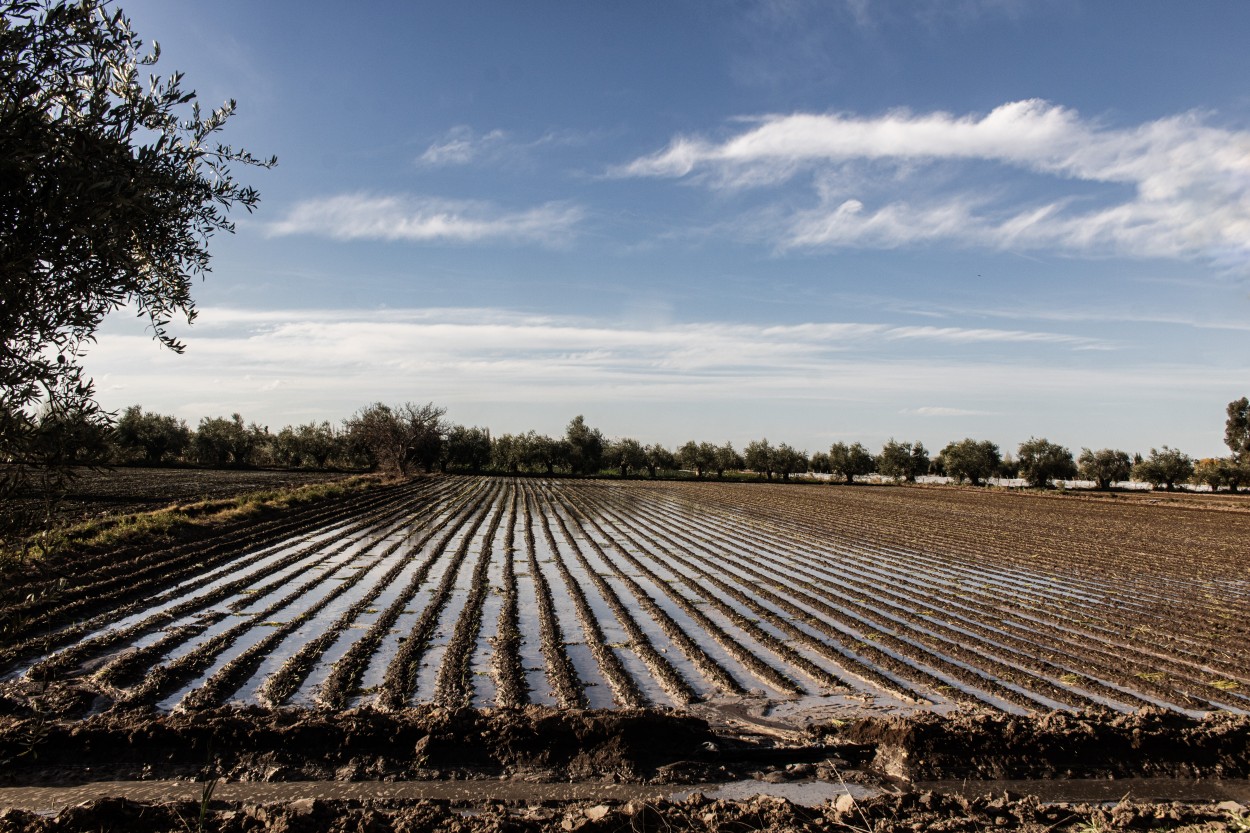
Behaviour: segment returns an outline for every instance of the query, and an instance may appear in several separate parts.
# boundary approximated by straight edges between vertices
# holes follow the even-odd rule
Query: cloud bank
[[[748,128],[722,141],[682,136],[657,152],[610,170],[617,177],[684,178],[719,189],[749,189],[779,185],[801,174],[812,174],[818,205],[790,212],[776,237],[782,248],[855,246],[890,247],[938,241],[993,247],[1161,257],[1203,257],[1245,265],[1250,255],[1250,132],[1210,126],[1201,114],[1187,113],[1126,128],[1112,128],[1081,117],[1077,112],[1039,99],[1007,103],[983,115],[916,114],[902,109],[875,117],[829,114],[773,115],[747,120]],[[964,176],[944,176],[936,194],[928,176],[936,164],[971,166],[980,162],[1013,169],[1019,174],[992,192],[962,184]],[[870,177],[862,173],[864,166],[877,166]]]
[[[401,240],[419,242],[479,243],[508,242],[557,246],[567,244],[585,213],[579,207],[561,203],[549,203],[519,211],[508,211],[488,202],[416,197],[361,194],[344,194],[301,201],[292,207],[284,218],[271,224],[267,229],[271,236],[306,234],[342,240]]]

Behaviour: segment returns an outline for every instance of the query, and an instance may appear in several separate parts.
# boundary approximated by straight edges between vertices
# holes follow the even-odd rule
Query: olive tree
[[[394,408],[378,401],[362,409],[346,421],[346,428],[353,441],[367,450],[374,466],[381,470],[406,476],[411,466],[419,462],[430,468],[432,449],[436,460],[445,429],[441,419],[446,410],[429,403],[420,407],[410,402]]]
[[[583,415],[578,415],[567,425],[566,434],[570,456],[570,464],[574,473],[592,475],[598,472],[601,466],[605,442],[602,432],[586,425]]]
[[[101,424],[109,421],[94,401],[94,390],[79,361],[106,314],[129,304],[146,320],[158,343],[179,353],[184,348],[168,328],[175,316],[193,320],[192,278],[209,271],[208,241],[216,233],[234,231],[228,213],[238,206],[250,212],[258,204],[258,192],[235,181],[233,164],[271,166],[276,159],[263,160],[214,140],[236,109],[233,101],[206,113],[176,72],[166,77],[140,77],[141,69],[157,63],[159,48],[147,52],[121,11],[100,0],[6,0],[0,22],[0,181],[6,183],[0,206],[0,271],[5,283],[0,322],[0,460],[35,464],[33,440],[38,414],[69,414]],[[5,466],[1,488],[14,485],[20,466]]]
[[[986,479],[992,476],[1001,462],[1000,452],[997,445],[989,441],[979,441],[969,438],[949,443],[941,452],[942,467],[948,475],[958,481],[966,479],[973,485],[979,485]]]
[[[1108,490],[1113,482],[1127,480],[1131,473],[1132,465],[1128,454],[1122,450],[1104,449],[1093,451],[1084,447],[1078,460],[1078,471],[1081,477],[1094,481],[1099,489]]]
[[[630,470],[636,470],[646,466],[647,458],[645,449],[637,440],[630,438],[621,438],[607,443],[603,455],[604,462],[610,467],[618,468],[622,478],[627,477]]]
[[[184,421],[172,416],[144,412],[139,404],[127,407],[116,423],[113,433],[113,441],[125,460],[140,459],[148,465],[157,465],[181,454],[191,443],[191,433]]]
[[[651,478],[655,478],[659,470],[671,470],[678,465],[674,454],[662,445],[657,442],[645,448],[645,464]]]
[[[1031,438],[1018,446],[1017,473],[1036,488],[1046,488],[1052,480],[1073,478],[1078,473],[1071,450],[1042,438]]]
[[[448,467],[466,469],[475,474],[491,464],[492,449],[489,429],[456,425],[446,431],[446,438],[442,448],[442,456],[440,462],[444,470]]]
[[[832,445],[829,452],[829,462],[831,473],[844,477],[846,483],[853,483],[856,476],[872,473],[876,466],[872,456],[864,446],[859,442],[849,445],[839,442]]]
[[[723,478],[725,470],[741,470],[745,464],[743,458],[734,448],[731,442],[727,442],[723,445],[715,448],[713,454],[713,467],[718,478]]]
[[[1164,445],[1160,450],[1152,448],[1149,457],[1134,465],[1132,471],[1133,479],[1149,483],[1156,488],[1162,486],[1168,491],[1174,491],[1176,483],[1183,483],[1190,478],[1194,470],[1193,460],[1181,451]]]
[[[1246,396],[1228,403],[1225,436],[1225,442],[1236,459],[1240,462],[1250,462],[1250,400]]]
[[[910,443],[897,441],[892,438],[884,444],[876,462],[878,471],[883,475],[912,482],[919,476],[928,472],[930,461],[927,450],[921,442]]]
[[[706,471],[714,466],[716,461],[716,448],[709,443],[701,443],[691,440],[682,445],[677,452],[677,456],[683,468],[695,471],[697,478],[701,478]]]
[[[808,460],[806,454],[782,442],[774,451],[774,468],[782,475],[783,479],[788,480],[791,474],[798,474],[805,473],[808,469]]]
[[[747,468],[769,479],[776,467],[775,460],[775,451],[766,438],[750,442],[744,450],[744,461]]]

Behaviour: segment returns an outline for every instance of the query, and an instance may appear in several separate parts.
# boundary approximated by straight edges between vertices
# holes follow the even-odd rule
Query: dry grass
[[[255,491],[228,498],[218,498],[175,504],[159,510],[102,518],[44,531],[26,540],[24,553],[0,552],[0,562],[11,560],[37,561],[62,553],[89,551],[176,540],[189,534],[324,500],[338,498],[375,488],[388,481],[374,475],[363,475],[330,482]]]

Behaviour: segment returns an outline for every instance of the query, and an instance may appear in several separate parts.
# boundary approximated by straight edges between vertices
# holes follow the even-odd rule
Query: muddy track
[[[539,506],[543,509],[540,519],[544,536],[549,547],[554,556],[554,564],[573,602],[586,639],[586,643],[608,682],[617,705],[626,708],[638,708],[647,704],[647,698],[640,690],[636,681],[625,668],[619,656],[608,643],[603,631],[603,625],[593,609],[587,597],[588,588],[584,588],[575,578],[551,529],[551,521],[553,517],[564,533],[567,546],[574,550],[576,546],[543,492],[539,490],[536,495]]]
[[[535,498],[531,491],[522,485],[525,509],[525,523],[524,532],[529,574],[535,585],[540,631],[541,649],[546,661],[547,676],[556,698],[564,708],[584,708],[586,704],[585,693],[565,647],[564,634],[555,611],[551,589],[541,568],[537,554],[534,532],[534,516],[538,511]]]
[[[513,499],[514,486],[509,485],[504,494],[495,496],[494,507],[479,547],[479,554],[472,573],[472,582],[456,622],[452,637],[445,650],[435,685],[435,701],[443,705],[454,708],[469,706],[472,695],[470,672],[470,660],[481,630],[483,604],[490,589],[487,576],[494,554],[494,540],[505,514],[504,502]]]
[[[522,638],[519,626],[519,606],[514,554],[516,550],[515,532],[518,521],[519,491],[514,483],[509,498],[508,516],[505,525],[504,551],[502,559],[502,601],[496,626],[492,669],[496,685],[498,705],[503,708],[515,708],[526,705],[529,699],[524,680],[520,651]]]
[[[129,599],[140,598],[152,588],[165,586],[227,560],[241,547],[262,547],[298,534],[302,529],[350,519],[393,502],[396,491],[413,489],[414,486],[382,488],[326,505],[319,504],[297,509],[271,520],[246,522],[206,542],[197,541],[154,551],[148,548],[113,553],[105,565],[94,571],[70,571],[63,575],[70,584],[62,591],[11,606],[13,617],[23,625],[15,637],[46,630],[49,622],[66,616],[83,617],[95,611],[114,607]]]
[[[213,580],[212,571],[229,564],[232,571],[240,571],[265,558],[270,551],[318,524],[343,524],[338,536],[345,537],[366,526],[370,515],[395,511],[392,505],[397,495],[393,492],[317,515],[290,520],[265,536],[229,534],[205,547],[191,545],[173,552],[164,549],[151,554],[143,560],[158,562],[144,572],[159,570],[167,557],[175,562],[159,584],[142,582],[120,589],[101,588],[86,581],[78,593],[85,597],[46,610],[43,614],[28,621],[24,631],[28,634],[43,629],[42,633],[13,641],[10,647],[0,652],[0,667],[11,665],[30,655],[45,653],[59,646],[79,643],[94,630],[128,612],[149,609],[154,601],[168,594],[186,594]],[[240,558],[239,553],[249,551],[251,555]]]
[[[439,585],[404,639],[403,643],[389,665],[377,698],[377,705],[384,710],[394,710],[406,707],[415,689],[418,666],[443,610],[450,600],[459,569],[470,549],[474,536],[490,512],[491,504],[500,487],[492,483],[484,500],[474,509],[461,543],[453,553]]]
[[[452,498],[441,523],[431,528],[413,547],[413,552],[420,552],[428,549],[429,553],[394,599],[359,639],[355,640],[345,653],[334,665],[316,697],[318,704],[328,708],[344,708],[356,694],[365,666],[417,593],[437,561],[441,558],[448,543],[461,533],[461,528],[473,513],[481,492],[488,488],[485,483],[467,484]]]
[[[297,548],[287,546],[287,553],[275,559],[276,545],[241,556],[198,577],[187,580],[164,592],[57,632],[19,648],[28,651],[47,651],[53,645],[72,643],[70,648],[56,653],[32,667],[28,672],[32,677],[51,677],[125,642],[131,641],[164,627],[193,611],[198,611],[244,592],[265,594],[281,583],[283,572],[331,544],[347,540],[366,531],[383,520],[400,518],[412,509],[418,498],[410,497],[396,506],[385,503],[360,520],[337,528],[329,536],[320,536],[316,542]],[[157,613],[144,618],[125,628],[108,627],[120,616],[135,611],[149,610],[156,606],[165,606]],[[279,576],[271,585],[258,585],[262,579]],[[179,598],[186,598],[183,602],[172,603]],[[205,627],[213,623],[203,620]]]

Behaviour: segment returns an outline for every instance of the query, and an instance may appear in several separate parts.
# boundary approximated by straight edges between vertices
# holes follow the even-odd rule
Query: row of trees
[[[674,450],[628,438],[609,439],[579,416],[570,421],[563,436],[555,437],[534,432],[492,436],[488,429],[448,423],[443,408],[430,404],[370,405],[337,426],[327,421],[285,427],[275,434],[239,415],[202,419],[194,430],[175,417],[146,412],[138,405],[125,409],[110,431],[86,419],[78,425],[59,425],[51,434],[68,439],[59,459],[71,462],[143,463],[149,465],[189,463],[218,467],[365,468],[407,474],[416,469],[441,470],[592,474],[607,470],[626,476],[686,469],[699,478],[744,471],[769,480],[813,473],[850,481],[873,473],[908,482],[925,475],[943,475],[978,485],[992,478],[1022,478],[1035,487],[1077,478],[1093,481],[1101,490],[1129,478],[1171,490],[1186,482],[1233,490],[1250,484],[1250,403],[1245,398],[1229,403],[1225,438],[1232,454],[1226,458],[1198,460],[1165,445],[1144,456],[1115,449],[1083,449],[1079,455],[1042,437],[1021,442],[1013,457],[991,442],[967,438],[949,443],[933,457],[922,443],[888,440],[876,455],[860,443],[840,443],[810,455],[784,443],[773,445],[766,439],[752,441],[740,453],[732,444],[689,441]]]

